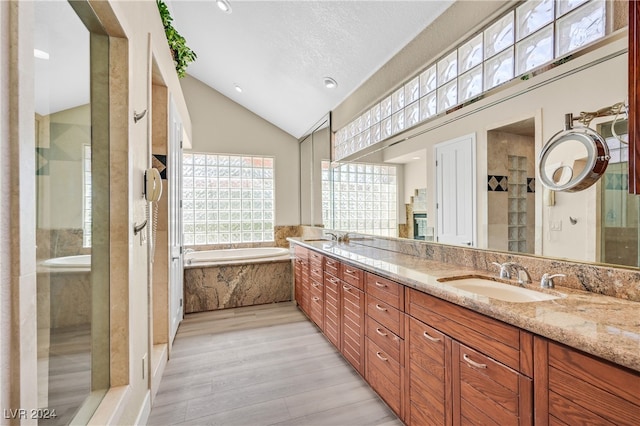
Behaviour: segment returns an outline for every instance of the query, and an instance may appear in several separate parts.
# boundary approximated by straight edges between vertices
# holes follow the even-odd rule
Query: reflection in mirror
[[[566,165],[560,165],[556,170],[552,172],[552,180],[555,184],[559,186],[566,185],[571,179],[573,175],[573,170],[570,166]]]
[[[601,180],[600,190],[601,196],[601,214],[602,220],[601,233],[601,262],[619,265],[640,266],[640,197],[628,193],[628,161],[629,153],[627,144],[619,140],[612,134],[610,122],[599,128],[608,145],[611,157],[608,167]],[[627,121],[616,122],[616,132],[624,142],[628,140],[627,127]]]
[[[300,223],[304,225],[313,225],[322,226],[324,219],[328,217],[329,211],[329,202],[323,200],[323,196],[328,199],[330,191],[330,184],[325,176],[328,172],[328,164],[330,160],[331,150],[330,118],[328,114],[312,127],[300,140]]]
[[[538,157],[545,143],[561,126],[563,113],[597,107],[624,97],[626,90],[626,39],[616,36],[585,54],[581,63],[572,60],[555,68],[554,75],[543,73],[535,77],[535,81],[517,82],[484,98],[414,128],[350,155],[346,159],[365,164],[398,164],[402,167],[397,170],[398,237],[412,237],[413,233],[405,232],[411,224],[420,222],[420,216],[407,218],[405,205],[415,189],[426,189],[426,212],[427,228],[438,227],[437,220],[434,147],[439,143],[473,133],[477,141],[476,179],[478,219],[478,248],[509,252],[532,254],[588,262],[601,262],[638,266],[638,251],[636,198],[625,194],[626,188],[620,188],[627,176],[621,172],[627,163],[627,147],[622,145],[615,154],[611,147],[611,162],[604,177],[582,192],[555,192],[544,189],[538,171]],[[578,144],[570,147],[570,163],[558,164],[548,171],[557,183],[571,182],[579,175],[592,170],[585,161],[585,147]],[[420,164],[421,182],[411,188],[407,185],[410,165],[396,159],[402,155],[409,155],[420,150],[426,151],[426,159]],[[601,116],[591,124],[598,133],[605,135],[604,122],[609,119]],[[359,212],[350,211],[348,215],[358,218]],[[603,187],[622,189],[609,189],[605,197]],[[342,230],[351,231],[346,225]]]

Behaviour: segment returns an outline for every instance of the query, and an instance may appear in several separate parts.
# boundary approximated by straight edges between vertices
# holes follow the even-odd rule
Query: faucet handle
[[[541,277],[541,281],[540,284],[541,288],[554,288],[554,284],[553,279],[557,277],[566,277],[566,275],[564,274],[555,274],[551,275],[547,273],[546,273]]]
[[[511,262],[500,263],[496,262],[492,262],[492,263],[500,268],[499,277],[503,279],[510,279],[511,277],[510,273],[508,268],[514,264]]]

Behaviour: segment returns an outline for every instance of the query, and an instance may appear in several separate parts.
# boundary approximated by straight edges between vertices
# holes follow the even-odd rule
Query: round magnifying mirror
[[[609,158],[609,152],[605,140],[595,131],[587,127],[581,127],[563,131],[553,136],[541,151],[539,165],[539,176],[543,185],[555,191],[577,192],[585,189],[593,185],[605,171]]]

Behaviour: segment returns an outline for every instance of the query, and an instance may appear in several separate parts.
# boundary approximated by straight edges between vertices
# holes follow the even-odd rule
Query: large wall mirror
[[[327,114],[310,128],[300,140],[300,223],[304,225],[322,225],[329,212],[328,197],[330,190],[327,178],[331,152],[330,114]],[[325,200],[323,203],[323,190]]]
[[[378,144],[369,152],[361,151],[333,164],[331,194],[332,211],[323,226],[338,230],[442,242],[442,221],[452,217],[448,213],[439,219],[438,210],[455,204],[460,191],[455,188],[472,187],[475,193],[465,193],[463,197],[474,197],[475,203],[469,208],[461,209],[453,222],[456,227],[465,220],[471,220],[470,237],[459,243],[479,248],[580,261],[603,263],[636,267],[640,265],[639,232],[640,213],[637,197],[628,194],[628,154],[626,117],[619,118],[612,133],[613,117],[599,117],[589,124],[605,138],[611,157],[607,170],[595,184],[579,192],[553,192],[545,189],[537,173],[540,152],[552,136],[563,129],[566,114],[594,111],[627,99],[627,33],[623,28],[570,61],[528,80],[517,81],[473,104],[425,123]],[[447,153],[439,149],[468,138],[474,171],[470,177],[454,173],[452,166],[439,174],[435,161],[447,161]],[[460,179],[469,179],[462,187]],[[463,151],[454,151],[453,158]]]

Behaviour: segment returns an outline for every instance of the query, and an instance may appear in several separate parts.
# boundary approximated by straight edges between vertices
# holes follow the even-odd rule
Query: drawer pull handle
[[[375,305],[376,309],[377,309],[381,311],[387,311],[387,309],[383,307],[378,304]]]
[[[385,362],[388,361],[388,358],[383,357],[381,353],[381,352],[377,351],[379,352],[376,352],[377,357],[381,360]]]
[[[423,334],[424,337],[429,340],[433,342],[439,342],[440,340],[440,338],[436,338],[431,336],[425,331]]]
[[[347,269],[345,269],[345,272],[349,274],[352,274],[356,272],[355,270]]]
[[[317,289],[320,285],[320,284],[315,282],[312,282],[312,286],[316,287]]]
[[[343,285],[343,290],[348,291],[350,291],[350,287],[349,287],[345,285]]]
[[[477,368],[486,369],[487,367],[487,365],[478,363],[470,359],[468,355],[467,354],[463,354],[463,359],[470,365]]]
[[[381,283],[377,281],[376,280],[375,284],[377,287],[382,288],[387,287],[387,285],[383,283]]]
[[[376,328],[376,332],[380,335],[384,337],[388,336],[387,335],[387,333],[384,333],[380,328]]]
[[[321,299],[318,297],[312,297],[312,300],[317,302],[318,301]]]

